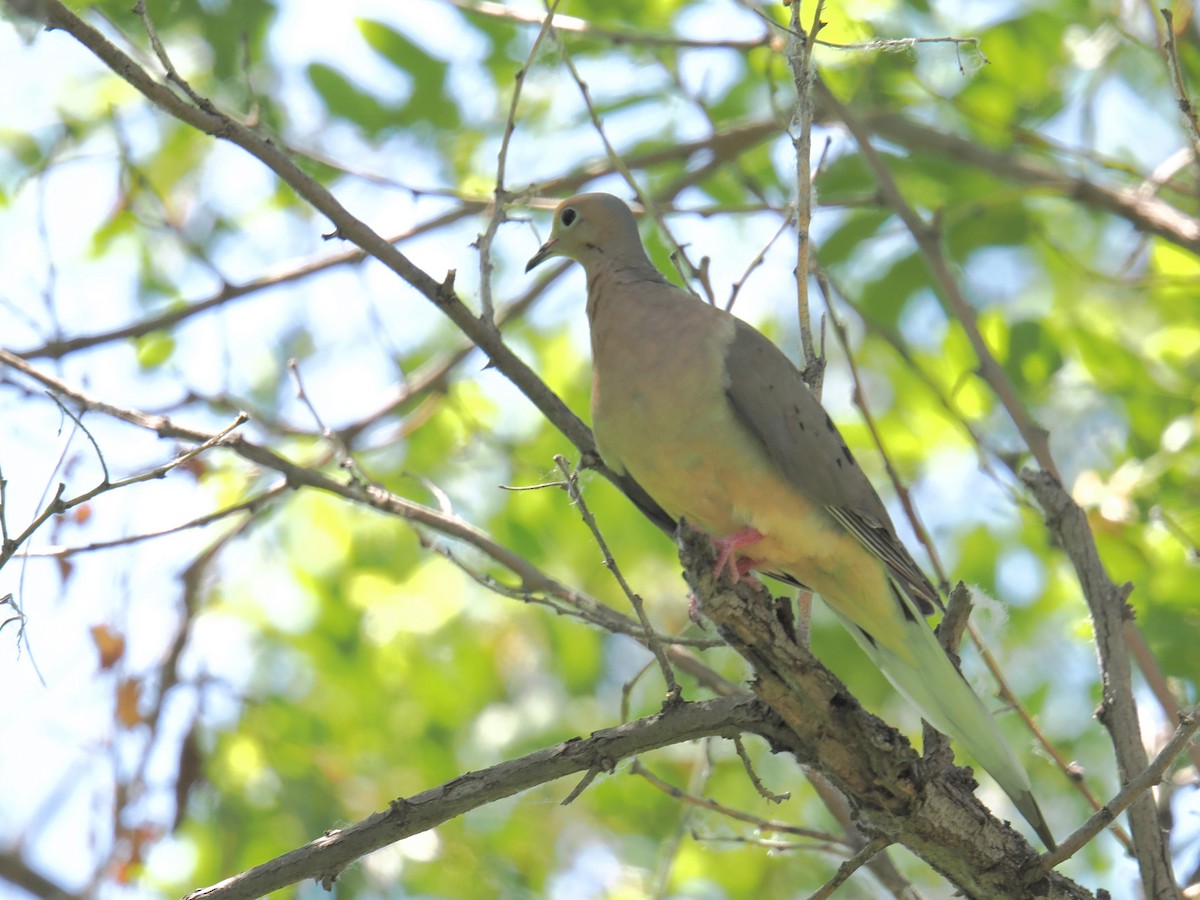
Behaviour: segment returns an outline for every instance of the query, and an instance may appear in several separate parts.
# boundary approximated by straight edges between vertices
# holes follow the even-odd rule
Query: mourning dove
[[[881,501],[829,417],[788,358],[762,334],[728,312],[704,302],[669,282],[647,258],[630,208],[612,195],[593,193],[573,196],[556,207],[550,238],[528,262],[526,272],[551,257],[566,257],[584,266],[593,359],[592,415],[596,442],[604,462],[619,475],[630,477],[674,519],[684,518],[713,535],[720,559],[739,577],[753,570],[802,584],[821,596],[875,663],[933,726],[957,740],[998,782],[1049,848],[1055,843],[1033,796],[1029,779],[977,695],[953,665],[925,621],[939,597],[903,545]]]

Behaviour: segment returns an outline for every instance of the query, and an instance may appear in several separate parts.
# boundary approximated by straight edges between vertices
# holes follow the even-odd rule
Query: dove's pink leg
[[[756,529],[748,526],[730,535],[714,539],[713,543],[718,552],[718,556],[713,575],[718,576],[727,566],[735,582],[740,580],[757,565],[755,560],[744,558],[733,558],[733,552],[739,549],[753,545],[764,538],[763,534]]]
[[[731,555],[737,549],[752,545],[764,538],[760,531],[751,527],[747,527],[723,538],[713,538],[713,544],[718,552],[718,558],[713,570],[714,577],[719,577],[723,569],[728,568],[735,582],[741,581],[758,565],[756,560],[745,558],[735,558]],[[699,598],[695,593],[691,593],[689,598],[688,615],[691,620],[702,627],[698,606]]]

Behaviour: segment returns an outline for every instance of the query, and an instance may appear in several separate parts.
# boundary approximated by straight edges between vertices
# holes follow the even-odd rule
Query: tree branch
[[[345,208],[330,191],[302,171],[276,143],[221,112],[207,99],[197,105],[188,102],[159,82],[91,25],[85,22],[57,0],[36,0],[18,4],[11,0],[8,4],[44,22],[48,28],[66,31],[161,110],[207,134],[239,146],[268,167],[295,192],[334,224],[336,236],[350,241],[390,269],[444,313],[463,333],[488,355],[491,365],[504,374],[583,454],[598,461],[592,466],[629,493],[628,484],[599,463],[591,431],[502,340],[491,324],[476,317],[453,291],[454,272],[450,271],[441,284]]]
[[[999,149],[938,130],[894,114],[878,114],[863,117],[862,125],[873,133],[906,149],[935,153],[958,163],[966,163],[999,176],[1031,187],[1044,189],[1125,220],[1139,231],[1157,236],[1200,255],[1200,218],[1188,215],[1160,198],[1148,195],[1137,188],[1114,187],[1098,183],[1083,176],[1071,175],[1028,154]]]
[[[1110,733],[1115,752],[1120,782],[1123,787],[1148,768],[1147,757],[1141,734],[1132,688],[1130,661],[1124,635],[1124,623],[1134,615],[1126,600],[1133,587],[1129,584],[1119,587],[1107,576],[1084,512],[1049,473],[1023,470],[1020,477],[1035,496],[1044,513],[1048,529],[1072,561],[1090,612],[1101,673],[1103,696],[1097,716]],[[1146,897],[1177,899],[1178,894],[1165,837],[1158,823],[1153,797],[1148,790],[1129,806],[1128,816]]]
[[[754,697],[744,693],[732,697],[677,705],[659,714],[596,732],[586,739],[576,738],[478,772],[468,773],[415,796],[394,800],[390,807],[344,829],[332,831],[311,843],[212,886],[190,893],[185,900],[240,900],[257,897],[312,877],[329,885],[348,864],[366,854],[492,802],[571,774],[611,772],[620,760],[635,754],[712,735],[732,736],[747,730],[765,735],[769,740],[778,736],[779,728],[773,717]]]
[[[681,556],[689,582],[701,599],[701,610],[714,622],[723,638],[754,668],[754,692],[781,717],[791,735],[784,747],[804,765],[816,768],[847,796],[857,811],[857,823],[868,838],[881,837],[907,846],[970,897],[1005,898],[1084,898],[1092,895],[1054,871],[1043,874],[1034,886],[1021,886],[1039,863],[1036,851],[1014,830],[991,815],[973,794],[974,783],[963,770],[938,760],[921,759],[901,734],[863,709],[842,683],[805,649],[795,643],[776,615],[769,594],[744,582],[731,589],[727,580],[717,584],[713,576],[714,552],[707,536],[681,525]]]
[[[868,167],[876,177],[885,202],[909,230],[950,312],[964,330],[979,363],[981,377],[990,385],[1041,468],[1057,477],[1057,467],[1049,451],[1047,431],[1032,419],[1019,398],[1010,380],[993,355],[979,328],[973,311],[951,271],[934,228],[922,218],[903,196],[881,156],[871,143],[867,130],[853,113],[821,82],[816,81],[817,93],[854,137]]]
[[[1200,708],[1193,708],[1190,712],[1179,717],[1180,723],[1172,737],[1143,771],[1123,786],[1117,795],[1100,809],[1053,851],[1046,854],[1043,858],[1044,865],[1052,866],[1068,859],[1101,831],[1110,826],[1119,815],[1133,802],[1149,795],[1150,790],[1161,782],[1166,771],[1179,756],[1195,748],[1194,735],[1200,724]]]
[[[634,620],[550,577],[523,557],[465,520],[391,493],[376,485],[337,480],[318,470],[294,462],[237,434],[215,435],[178,425],[169,418],[106,403],[36,368],[11,352],[0,349],[0,364],[7,364],[55,392],[69,398],[86,410],[92,410],[152,432],[160,437],[185,441],[206,447],[220,446],[253,463],[284,475],[289,487],[306,486],[334,494],[461,541],[475,548],[518,577],[521,592],[543,592],[576,609],[581,617],[611,632],[629,636],[642,643],[650,638]],[[11,551],[62,508],[64,487],[60,486],[58,495],[20,538],[8,541]]]

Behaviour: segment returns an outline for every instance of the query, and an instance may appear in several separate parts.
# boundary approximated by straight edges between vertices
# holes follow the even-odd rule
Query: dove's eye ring
[[[575,209],[569,207],[563,211],[560,218],[563,225],[567,227],[571,226],[577,218],[577,213]]]

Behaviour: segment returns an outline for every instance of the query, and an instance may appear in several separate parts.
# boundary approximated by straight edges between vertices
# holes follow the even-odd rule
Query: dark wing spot
[[[852,454],[847,445],[843,443],[842,448],[843,453],[848,463],[852,465],[854,464],[854,458]],[[839,463],[840,466],[840,460]]]
[[[907,603],[894,582],[889,582],[891,588],[896,600],[899,605],[906,620],[910,622],[916,622],[917,620],[908,603]]]
[[[864,629],[859,626],[859,630],[861,634],[873,647],[877,645],[877,643],[873,636]]]
[[[832,433],[836,431],[836,429],[831,419],[827,413],[825,413],[825,424],[828,431]]]
[[[835,462],[838,468],[842,468],[843,464],[843,460],[839,458],[835,460]]]

